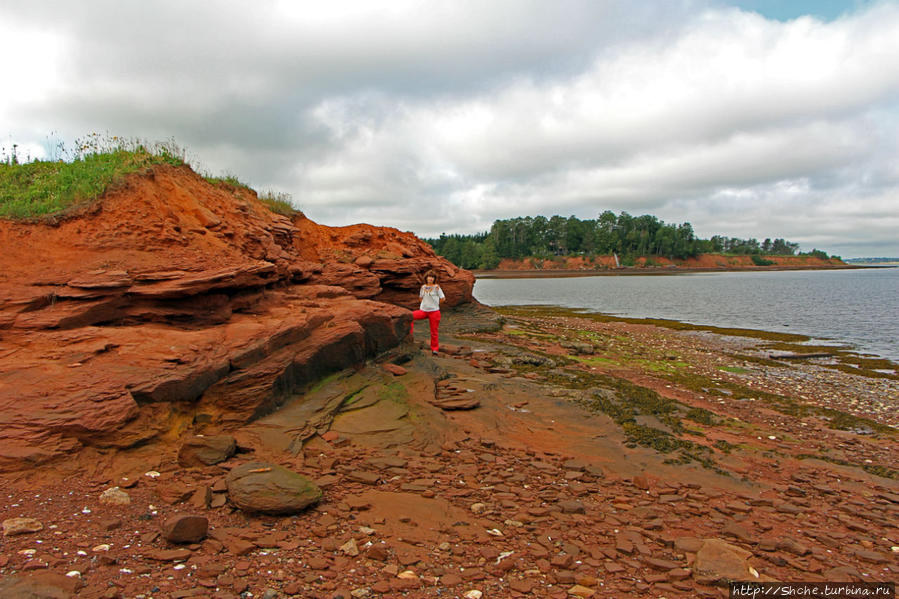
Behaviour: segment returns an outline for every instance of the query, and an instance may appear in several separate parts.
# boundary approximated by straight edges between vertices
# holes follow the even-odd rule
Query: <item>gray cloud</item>
[[[0,66],[0,73],[15,91],[0,99],[0,132],[37,151],[49,132],[70,140],[91,131],[180,141],[203,170],[233,173],[257,188],[289,191],[308,216],[328,224],[371,222],[429,235],[486,230],[494,219],[531,214],[593,216],[606,209],[653,213],[668,221],[691,221],[699,234],[784,237],[846,255],[899,253],[896,214],[899,208],[899,4],[886,1],[826,23],[808,16],[782,23],[710,1],[628,3],[617,1],[532,2],[262,3],[90,2],[32,2],[0,7],[0,51],[22,57]]]

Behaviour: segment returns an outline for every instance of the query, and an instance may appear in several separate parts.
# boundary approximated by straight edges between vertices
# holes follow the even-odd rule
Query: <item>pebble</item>
[[[176,543],[196,543],[201,541],[206,538],[208,530],[208,520],[205,516],[180,514],[170,517],[165,522],[162,528],[162,534],[169,542]]]
[[[108,489],[101,494],[99,498],[100,503],[108,505],[118,505],[122,506],[131,504],[131,498],[127,493],[116,486]]]
[[[352,538],[343,545],[339,547],[339,550],[345,554],[352,557],[358,556],[360,553],[355,539]]]
[[[568,589],[568,594],[575,597],[579,597],[583,598],[592,597],[596,594],[595,590],[580,585],[576,585]]]
[[[37,532],[43,530],[43,525],[39,520],[32,518],[10,518],[2,522],[3,532],[4,536],[12,536]]]

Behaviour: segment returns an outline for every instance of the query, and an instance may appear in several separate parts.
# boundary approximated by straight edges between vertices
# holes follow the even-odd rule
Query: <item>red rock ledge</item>
[[[430,267],[440,272],[450,306],[470,301],[474,277],[439,257],[411,233],[366,225],[333,228],[316,224],[299,213],[291,219],[271,212],[250,190],[210,184],[187,167],[159,167],[131,177],[81,213],[56,222],[16,223],[0,220],[0,419],[0,471],[28,468],[83,447],[128,447],[200,424],[219,429],[247,421],[273,410],[285,397],[329,371],[355,364],[401,342],[406,336],[422,273]]]

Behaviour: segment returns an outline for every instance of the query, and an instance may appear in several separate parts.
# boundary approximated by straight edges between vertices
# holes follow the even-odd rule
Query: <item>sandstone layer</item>
[[[129,447],[155,438],[174,437],[189,429],[215,431],[252,420],[275,409],[286,397],[328,372],[355,364],[401,342],[407,335],[421,274],[430,268],[439,272],[450,306],[470,301],[474,277],[439,257],[411,233],[366,225],[333,228],[316,224],[299,212],[291,218],[273,213],[249,189],[209,183],[186,167],[159,167],[131,176],[97,202],[62,220],[28,223],[0,222],[0,420],[0,469],[24,469],[84,447]]]

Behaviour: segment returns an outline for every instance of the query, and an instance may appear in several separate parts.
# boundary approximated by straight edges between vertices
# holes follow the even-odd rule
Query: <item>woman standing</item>
[[[428,318],[430,326],[430,344],[432,355],[437,355],[439,348],[438,330],[441,317],[440,312],[440,302],[446,298],[438,283],[438,279],[437,275],[433,270],[429,270],[424,274],[425,282],[420,289],[420,294],[421,301],[419,310],[413,311],[413,321],[411,327],[410,332],[414,332],[414,321]]]

